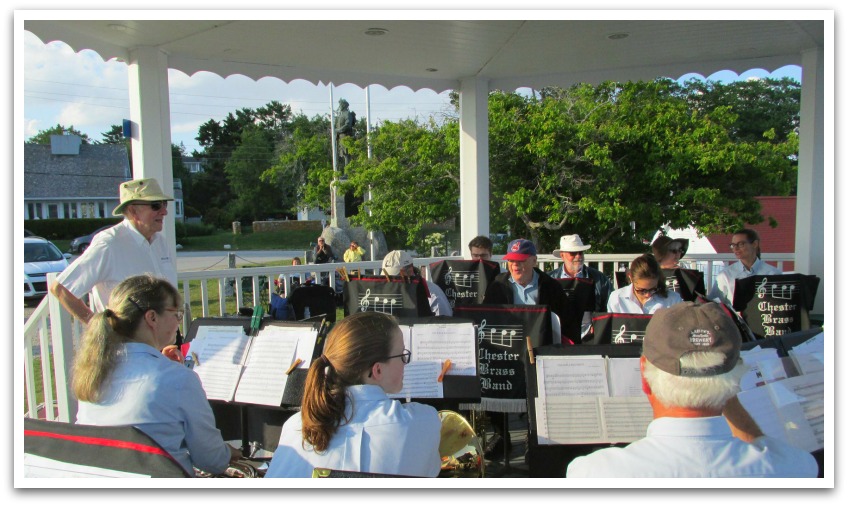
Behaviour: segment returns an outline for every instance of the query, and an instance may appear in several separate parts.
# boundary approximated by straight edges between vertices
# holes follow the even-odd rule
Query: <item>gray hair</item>
[[[740,391],[739,383],[742,377],[749,369],[741,361],[729,372],[717,375],[700,377],[677,376],[661,370],[646,360],[644,366],[643,375],[655,398],[665,406],[695,409],[722,409],[726,402]],[[681,366],[690,369],[708,369],[724,363],[725,355],[717,352],[695,352],[681,357]]]

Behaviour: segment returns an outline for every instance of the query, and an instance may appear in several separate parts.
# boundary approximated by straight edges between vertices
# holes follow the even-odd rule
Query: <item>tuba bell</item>
[[[465,417],[453,411],[443,410],[438,412],[441,423],[439,453],[441,457],[441,470],[438,477],[459,478],[482,478],[484,474],[483,450],[480,441],[471,425]]]

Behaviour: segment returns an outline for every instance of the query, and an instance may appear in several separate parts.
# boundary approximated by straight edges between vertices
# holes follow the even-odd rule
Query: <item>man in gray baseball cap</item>
[[[647,326],[640,363],[642,374],[642,387],[653,409],[654,419],[648,426],[646,437],[623,448],[606,448],[576,459],[569,464],[566,476],[570,478],[617,477],[691,478],[706,477],[816,477],[818,469],[812,454],[763,434],[735,397],[739,390],[739,382],[746,369],[740,359],[741,336],[732,319],[719,304],[686,302],[656,312]]]

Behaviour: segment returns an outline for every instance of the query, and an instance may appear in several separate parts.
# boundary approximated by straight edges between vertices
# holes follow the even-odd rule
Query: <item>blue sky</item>
[[[33,34],[24,32],[24,138],[28,139],[39,131],[57,125],[72,126],[95,140],[102,140],[102,134],[129,116],[127,64],[114,61],[105,62],[95,52],[86,50],[76,53],[64,43],[54,42],[45,45]],[[310,117],[317,114],[330,114],[330,88],[298,80],[288,84],[274,78],[265,78],[257,81],[241,76],[225,78],[203,71],[191,77],[177,71],[169,71],[172,142],[184,144],[188,152],[200,148],[195,139],[199,125],[211,119],[221,120],[229,113],[241,108],[258,108],[273,100],[291,105],[293,112],[302,112]],[[390,91],[380,86],[371,86],[371,110],[372,124],[387,120],[395,121],[407,118],[427,119],[432,116],[439,117],[452,111],[447,92],[439,94],[428,90],[414,92],[404,86]],[[365,119],[365,91],[356,85],[336,86],[333,92],[336,104],[339,98],[345,98],[359,119]],[[771,75],[761,69],[753,69],[738,76],[734,72],[723,71],[706,77],[713,80],[728,81]],[[800,68],[795,65],[776,70],[772,77],[788,76],[800,81]],[[704,78],[697,74],[687,74],[680,79]]]

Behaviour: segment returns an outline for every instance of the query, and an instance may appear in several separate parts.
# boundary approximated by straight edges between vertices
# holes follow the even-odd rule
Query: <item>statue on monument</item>
[[[350,111],[348,102],[344,99],[339,99],[339,108],[336,112],[335,127],[335,131],[338,163],[337,168],[342,173],[344,168],[350,162],[351,157],[343,145],[342,140],[346,138],[354,135],[354,127],[356,120],[356,116],[354,112]]]

